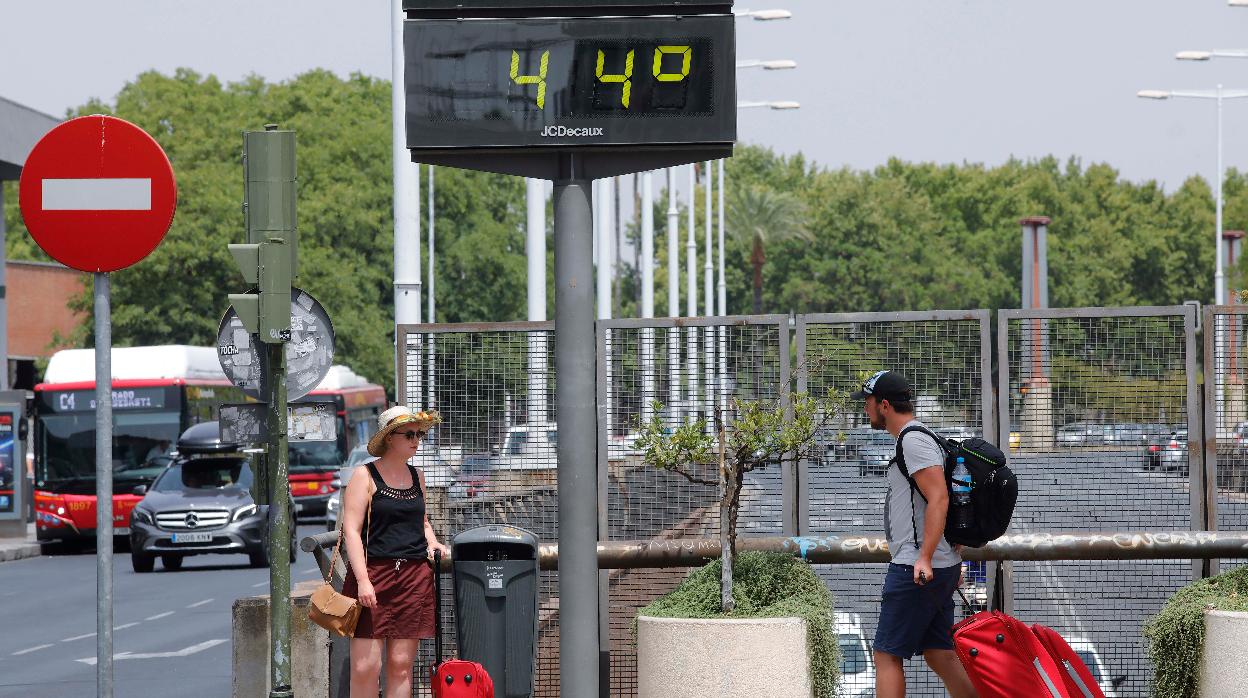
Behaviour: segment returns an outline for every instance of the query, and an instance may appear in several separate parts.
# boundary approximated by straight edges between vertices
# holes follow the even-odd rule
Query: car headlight
[[[154,521],[151,512],[139,507],[135,507],[132,511],[132,516],[136,521],[150,525],[154,525]]]
[[[253,515],[257,512],[257,506],[253,503],[241,507],[234,512],[231,519],[232,522]]]

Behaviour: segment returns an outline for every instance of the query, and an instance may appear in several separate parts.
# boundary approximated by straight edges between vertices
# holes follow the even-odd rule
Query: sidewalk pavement
[[[34,522],[27,525],[27,537],[8,537],[0,538],[0,563],[40,556],[41,552],[41,547],[36,538]]]

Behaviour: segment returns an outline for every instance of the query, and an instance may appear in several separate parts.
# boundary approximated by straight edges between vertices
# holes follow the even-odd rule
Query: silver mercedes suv
[[[269,564],[267,539],[269,506],[255,504],[250,493],[253,477],[246,456],[237,444],[221,441],[218,422],[208,422],[189,427],[178,441],[175,457],[148,489],[142,485],[134,490],[145,497],[132,510],[130,530],[132,566],[136,573],[152,572],[157,555],[165,570],[178,570],[185,556],[207,554],[248,554],[251,567],[263,567]],[[292,524],[290,556],[292,563],[296,555],[295,532]]]

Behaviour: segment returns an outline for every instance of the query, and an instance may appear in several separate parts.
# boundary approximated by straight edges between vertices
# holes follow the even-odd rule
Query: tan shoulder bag
[[[341,637],[353,637],[362,608],[357,599],[346,596],[335,590],[330,580],[337,560],[344,535],[345,517],[339,527],[339,536],[332,555],[324,582],[311,594],[308,616],[316,624]],[[371,523],[371,503],[372,495],[370,490],[365,527],[365,556],[367,560],[367,544],[368,530]],[[351,564],[347,560],[346,567]]]

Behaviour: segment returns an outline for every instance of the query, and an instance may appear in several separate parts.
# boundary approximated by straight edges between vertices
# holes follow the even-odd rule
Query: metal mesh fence
[[[1001,421],[1011,444],[1010,463],[1020,482],[1020,493],[1010,532],[1180,530],[1201,529],[1199,517],[1194,517],[1190,461],[1189,437],[1200,441],[1194,393],[1194,310],[1166,308],[1001,311],[998,350],[1005,369],[999,378]],[[1157,612],[1174,591],[1192,581],[1194,567],[1190,561],[1014,562],[1012,588],[1014,613],[1030,622],[1050,625],[1094,659],[1086,662],[1108,688],[1113,677],[1126,676],[1118,695],[1146,695],[1152,674],[1142,635],[1142,623]]]
[[[434,430],[415,462],[425,473],[430,521],[441,541],[448,542],[452,535],[477,526],[504,523],[533,531],[542,543],[558,540],[553,333],[551,323],[436,326],[430,325],[399,328],[403,351],[399,374],[400,393],[406,405],[436,407],[445,421]],[[556,572],[540,572],[538,660],[534,698],[558,697],[558,588]],[[455,654],[455,614],[452,586],[445,578],[441,600],[444,623],[443,646],[447,657]],[[413,695],[429,696],[426,670],[433,659],[431,643],[423,643],[413,676]]]
[[[1213,486],[1209,504],[1214,513],[1213,527],[1219,530],[1243,530],[1248,528],[1248,353],[1248,306],[1235,305],[1206,308],[1203,328],[1205,353],[1205,410],[1206,468]],[[1221,560],[1220,565],[1223,570],[1244,564],[1246,560]]]
[[[984,435],[991,410],[984,410],[991,397],[985,390],[986,357],[990,354],[987,311],[798,316],[799,389],[818,394],[830,388],[851,393],[873,372],[886,369],[900,371],[911,383],[916,395],[916,417],[939,432],[954,438]],[[823,454],[821,461],[804,464],[800,494],[804,535],[883,535],[887,468],[895,452],[895,440],[886,432],[871,429],[859,403],[850,403],[847,414],[819,436]],[[817,570],[834,595],[842,647],[847,656],[862,656],[873,643],[885,570],[881,565],[821,565]],[[981,563],[968,569],[963,589],[980,611],[987,605],[986,569]],[[943,687],[930,671],[907,669],[910,695],[944,695]],[[846,662],[843,680],[848,687],[874,689],[868,655],[857,662]],[[966,611],[959,600],[959,617]]]
[[[672,426],[703,417],[713,422],[714,409],[732,400],[780,400],[781,385],[789,376],[787,316],[707,319],[701,320],[608,321],[600,323],[599,396],[600,405],[599,464],[607,492],[603,529],[610,540],[643,540],[717,536],[719,488],[692,482],[679,475],[642,464],[641,455],[633,446],[640,423],[654,416],[655,402],[660,403],[658,416]],[[609,643],[611,655],[610,696],[636,695],[636,649],[632,626],[638,610],[676,586],[691,570],[683,569],[614,570],[608,575]],[[785,530],[782,473],[775,467],[750,474],[743,491],[739,528],[741,534],[780,534]],[[699,474],[700,479],[716,480],[716,467],[707,465]]]

